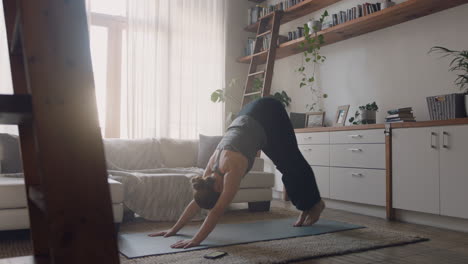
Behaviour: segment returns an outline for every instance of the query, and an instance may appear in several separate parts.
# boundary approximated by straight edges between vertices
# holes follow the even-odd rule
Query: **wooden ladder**
[[[270,95],[271,86],[274,68],[279,32],[280,22],[282,15],[282,11],[275,11],[261,18],[258,26],[257,33],[249,69],[241,105],[242,107],[251,101],[259,97],[262,97]],[[269,35],[271,36],[269,40],[269,47],[266,53],[265,70],[258,70],[258,66],[262,64],[262,60],[265,53],[261,50],[263,46],[264,40]],[[258,76],[263,76],[263,82],[261,90],[254,90],[254,85]]]
[[[84,1],[48,0],[35,1],[25,0],[3,0],[14,95],[0,95],[0,123],[18,125],[24,171],[26,191],[34,256],[0,260],[0,263],[119,263],[116,236],[102,140],[97,114],[87,21]]]

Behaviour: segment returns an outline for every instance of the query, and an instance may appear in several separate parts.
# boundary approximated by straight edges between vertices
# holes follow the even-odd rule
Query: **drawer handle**
[[[312,136],[308,136],[310,137],[306,137],[306,139],[312,139]]]
[[[354,138],[361,138],[364,136],[360,135],[349,135],[349,137]]]
[[[361,177],[364,175],[361,173],[352,173],[351,175],[355,177]]]
[[[350,150],[348,151],[357,152],[362,152],[362,149],[356,148],[351,148],[347,150]]]

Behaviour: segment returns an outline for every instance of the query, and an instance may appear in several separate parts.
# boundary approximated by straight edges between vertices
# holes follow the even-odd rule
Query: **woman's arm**
[[[163,231],[156,233],[147,235],[152,237],[157,236],[162,236],[167,237],[175,235],[178,231],[184,227],[200,210],[200,208],[194,200],[192,200],[186,208],[176,223],[172,228],[167,231]]]
[[[200,228],[196,235],[190,240],[182,240],[171,246],[173,248],[187,248],[197,246],[210,234],[215,227],[225,210],[232,201],[238,190],[242,179],[243,174],[243,170],[237,170],[225,173],[225,178],[223,186],[223,190],[216,204],[212,210],[208,213],[207,217]]]

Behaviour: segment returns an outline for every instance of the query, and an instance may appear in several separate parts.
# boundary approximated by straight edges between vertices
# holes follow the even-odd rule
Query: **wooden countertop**
[[[427,121],[415,122],[397,123],[390,123],[392,129],[404,128],[421,127],[443,126],[458,125],[468,124],[468,118],[460,118],[456,119],[445,120]],[[386,124],[372,124],[370,125],[357,125],[351,126],[329,127],[321,127],[307,128],[295,129],[295,133],[302,133],[323,132],[342,131],[357,130],[380,129],[384,129]]]

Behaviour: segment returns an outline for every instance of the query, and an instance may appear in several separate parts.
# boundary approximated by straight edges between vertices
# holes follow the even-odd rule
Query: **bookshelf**
[[[394,6],[371,14],[366,16],[355,19],[321,31],[317,34],[324,35],[325,41],[324,46],[385,28],[428,15],[463,4],[468,3],[468,0],[408,0]],[[277,54],[276,59],[280,59],[303,52],[303,50],[299,48],[299,44],[306,39],[303,37],[281,44],[277,50]],[[283,20],[287,17],[291,17],[300,18],[299,14],[305,15],[300,8],[298,10],[295,6],[285,11]],[[323,0],[307,0],[296,6],[306,5],[312,2],[318,5],[319,2],[327,3],[339,1]],[[261,51],[258,55],[260,63],[265,63],[267,51]],[[245,56],[236,60],[241,63],[250,63],[251,56]],[[321,9],[329,5],[321,5]],[[248,26],[245,30],[251,31]]]
[[[304,1],[289,8],[285,10],[282,18],[280,24],[284,24],[291,21],[309,14],[331,5],[335,3],[342,1],[340,0],[304,0]],[[259,22],[247,26],[245,29],[247,31],[256,33],[258,26]]]

